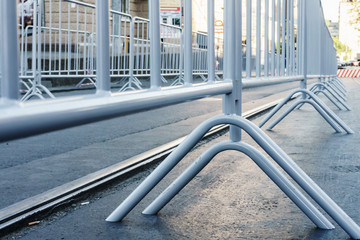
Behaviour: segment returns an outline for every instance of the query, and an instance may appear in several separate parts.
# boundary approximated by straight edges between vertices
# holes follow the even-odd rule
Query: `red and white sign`
[[[160,11],[180,11],[180,7],[167,7],[163,6],[165,7],[160,7]]]
[[[338,69],[337,74],[338,77],[342,77],[355,78],[360,78],[360,69]]]
[[[220,34],[223,33],[223,21],[219,20],[216,20],[215,23],[215,32],[216,34]]]

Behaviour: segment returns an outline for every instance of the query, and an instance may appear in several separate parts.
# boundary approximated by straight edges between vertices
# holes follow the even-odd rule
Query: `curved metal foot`
[[[177,86],[184,85],[185,81],[184,83],[184,79],[183,75],[178,75],[180,76],[175,77],[173,81],[170,86]]]
[[[96,79],[93,79],[89,77],[85,78],[84,78],[74,87],[79,88],[80,88],[85,85],[92,85],[96,87]],[[85,81],[89,81],[89,83],[86,83],[84,84]]]
[[[333,88],[329,87],[323,83],[317,83],[309,90],[313,92],[318,91],[324,92],[324,90],[327,90],[331,95],[334,98],[346,109],[349,111],[351,111],[351,108],[343,101],[346,101],[346,99],[342,97],[341,96],[340,94],[334,91],[333,92]],[[318,88],[321,90],[316,90],[316,88]],[[329,98],[328,96],[329,100],[332,100]]]
[[[302,104],[307,103],[313,106],[319,113],[331,126],[337,133],[341,133],[342,132],[341,130],[329,116],[314,102],[306,99],[304,100],[300,100],[296,102],[292,105],[265,129],[270,130],[274,127],[283,119],[292,111],[299,105]]]
[[[122,87],[118,92],[122,92],[130,90],[134,91],[138,90],[142,90],[141,84],[142,86],[142,84],[138,78],[134,77],[129,77],[128,80]]]
[[[327,83],[335,88],[337,91],[341,93],[343,97],[346,97],[347,95],[346,89],[339,84],[338,83],[338,82],[332,79],[330,79]]]
[[[292,92],[282,101],[260,122],[259,127],[263,126],[281,107],[285,105],[294,94],[299,92],[304,93],[308,96],[308,98],[313,100],[325,113],[343,129],[349,134],[351,134],[355,132],[343,122],[333,111],[329,108],[312,92],[308,90],[304,89],[297,89]]]
[[[310,219],[318,227],[322,229],[334,229],[334,227],[315,207],[274,165],[266,157],[253,147],[243,142],[233,142],[227,141],[216,144],[206,151],[190,166],[165,190],[143,211],[143,214],[147,214],[152,215],[156,214],[184,187],[220,152],[228,150],[235,150],[243,153],[251,158],[267,175]]]
[[[285,171],[290,176],[340,225],[350,236],[356,239],[360,239],[360,229],[358,225],[312,180],[288,155],[259,128],[251,122],[239,116],[233,115],[222,115],[211,118],[199,125],[173,152],[146,178],[111,214],[106,220],[112,222],[121,221],[151,190],[192,148],[202,137],[206,132],[214,126],[224,124],[230,124],[239,127],[245,131],[272,157]]]

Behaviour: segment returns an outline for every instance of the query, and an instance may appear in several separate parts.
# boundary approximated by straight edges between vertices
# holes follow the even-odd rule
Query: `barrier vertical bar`
[[[63,31],[59,30],[59,45],[58,62],[58,68],[60,72],[61,68],[61,62],[62,62],[61,58],[62,46],[63,42],[62,44],[62,32]],[[59,13],[58,19],[59,25],[59,29],[62,29],[62,14],[63,16],[62,9],[62,1],[59,1],[58,5]]]
[[[247,22],[246,33],[246,78],[251,78],[251,71],[252,73],[251,64],[252,53],[251,44],[252,37],[251,35],[252,31],[251,26],[252,28],[252,7],[251,0],[247,0],[247,4],[246,9],[247,10],[246,15]]]
[[[277,75],[280,76],[281,70],[281,60],[280,56],[281,56],[280,50],[280,46],[281,42],[280,43],[281,35],[281,0],[277,0],[277,31],[276,38],[277,36],[277,41],[276,60],[277,67],[276,72]],[[273,6],[275,7],[275,2]]]
[[[129,80],[132,81],[134,77],[134,53],[135,49],[134,42],[134,31],[135,25],[134,20],[132,17],[130,20],[130,46],[129,63]],[[141,35],[144,36],[144,35],[145,34]]]
[[[150,17],[150,74],[151,90],[157,90],[161,88],[161,60],[160,51],[161,53],[160,44],[160,17],[159,19],[160,13],[159,0],[149,0],[150,6],[150,12],[151,10]]]
[[[97,70],[96,74],[97,78],[97,89],[96,93],[101,94],[110,93],[110,57],[109,51],[110,51],[109,47],[110,43],[109,34],[109,9],[107,0],[96,0],[96,45],[97,43],[96,52],[96,64]]]
[[[36,11],[34,11],[34,15],[36,16],[34,21],[35,25],[34,28],[36,28],[37,35],[36,36],[37,49],[36,52],[36,62],[37,60],[36,72],[34,80],[35,83],[34,88],[35,86],[35,89],[37,84],[41,84],[41,41],[42,43],[41,36],[42,32],[41,31],[41,17],[42,7],[38,0],[33,4],[36,5]]]
[[[285,65],[286,71],[286,75],[289,76],[290,72],[290,20],[289,22],[290,18],[290,0],[287,0],[286,5],[286,38],[285,42],[286,46]]]
[[[227,81],[232,81],[235,77],[235,66],[234,68],[235,60],[235,56],[234,52],[235,46],[235,26],[233,22],[235,18],[231,18],[232,11],[226,12],[228,11],[224,11],[224,37],[224,50],[224,80]],[[228,0],[224,2],[224,9],[229,9],[234,7],[234,5],[232,5],[233,0]]]
[[[35,78],[37,69],[37,61],[36,63],[37,55],[37,35],[38,34],[37,32],[38,30],[36,26],[33,26],[32,37],[32,52],[31,50],[32,56],[32,61],[31,59],[32,66],[31,68],[34,79]],[[36,23],[37,23],[38,14],[37,13],[38,9],[37,11],[38,5],[36,4],[34,4],[34,17],[33,22]],[[34,84],[33,85],[34,87]]]
[[[235,61],[234,59],[235,65],[234,64],[235,69],[233,83],[233,90],[232,94],[234,95],[234,106],[235,110],[234,113],[239,116],[242,116],[242,67],[243,63],[242,54],[242,0],[235,0],[235,29]],[[230,139],[233,141],[241,141],[242,137],[241,128],[238,127],[231,124],[230,129]]]
[[[297,33],[295,36],[295,27],[296,23],[295,18],[295,9],[296,5],[295,4],[295,0],[294,1],[292,4],[292,37],[293,35],[292,42],[292,52],[293,56],[292,61],[293,59],[293,75],[296,75],[296,63],[297,65],[296,58],[296,49]]]
[[[259,78],[261,77],[261,0],[257,0],[256,9],[256,77]]]
[[[306,89],[307,87],[307,65],[305,61],[306,61],[307,47],[307,42],[306,38],[307,28],[305,13],[306,7],[306,0],[298,0],[301,1],[301,11],[300,9],[301,15],[301,62],[302,69],[301,69],[303,76],[304,74],[304,78],[300,83],[300,88],[302,89]],[[304,92],[302,95],[302,99],[306,99],[307,96]]]
[[[264,58],[264,76],[266,79],[269,75],[269,29],[268,31],[269,25],[269,0],[265,0],[265,34],[264,32],[265,36],[264,42],[265,40]],[[274,28],[272,28],[273,33],[274,32]],[[275,25],[274,23],[273,26]]]
[[[208,83],[211,83],[215,82],[215,24],[215,4],[214,0],[208,0]]]
[[[300,56],[302,56],[302,17],[303,19],[302,13],[300,0],[298,0],[297,3],[297,32],[296,51],[296,70],[298,75],[302,75],[303,74],[301,68],[302,70],[302,62]]]
[[[243,10],[242,5],[243,1],[241,0],[236,0],[235,3],[235,54],[235,80],[241,82],[242,80],[243,63],[242,48],[243,47],[242,42],[242,12]],[[241,104],[240,107],[239,105],[241,114]],[[241,90],[240,93],[241,95]]]
[[[293,16],[294,10],[294,0],[291,0],[290,5],[290,23],[291,21],[290,30],[290,66],[290,70],[292,71],[288,72],[292,75],[294,75],[294,63],[295,65],[294,56],[295,58],[294,43],[295,38],[294,31],[294,14]]]
[[[285,74],[285,35],[286,27],[285,23],[286,11],[286,0],[282,0],[282,27],[281,31],[282,35],[281,54],[281,75],[284,76]]]
[[[19,82],[18,55],[17,26],[17,14],[16,1],[8,0],[1,0],[0,4],[1,30],[1,48],[0,53],[1,61],[1,93],[2,101],[14,101],[18,100],[19,88]]]
[[[274,77],[275,77],[275,69],[276,65],[275,60],[275,48],[276,50],[275,41],[275,0],[272,0],[272,25],[271,32],[272,30],[271,37],[272,35],[271,44],[271,63],[272,61],[271,76]]]
[[[184,40],[184,74],[185,86],[191,86],[193,81],[193,71],[192,50],[192,0],[185,0],[185,4],[184,9],[185,7],[184,28],[184,33],[185,31]]]
[[[233,93],[224,95],[223,100],[223,110],[224,114],[235,114],[241,116],[241,76],[242,72],[236,71],[241,61],[238,60],[243,56],[235,54],[241,52],[241,41],[237,40],[241,37],[241,0],[227,0],[224,7],[225,11],[224,12],[224,81],[232,81],[233,85]],[[230,139],[235,142],[241,141],[241,130],[239,127],[231,125],[230,128]],[[236,10],[237,15],[234,14]]]

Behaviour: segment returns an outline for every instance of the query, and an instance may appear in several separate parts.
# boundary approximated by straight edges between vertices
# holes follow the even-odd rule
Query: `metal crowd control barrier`
[[[43,91],[52,98],[54,98],[53,94],[41,83],[41,65],[42,63],[40,58],[41,40],[41,28],[43,24],[43,20],[40,14],[44,6],[39,4],[36,0],[33,4],[33,9],[29,6],[30,2],[26,5],[24,3],[17,6],[18,16],[19,31],[20,47],[20,79],[22,79],[21,83],[26,87],[25,94],[22,98],[22,100],[26,100],[33,96],[36,96],[43,99],[42,93]]]
[[[31,23],[25,23],[29,10],[24,8],[26,3],[22,2],[18,4],[20,32],[20,77],[26,89],[26,93],[21,100],[26,100],[35,96],[43,99],[43,91],[53,98],[53,94],[43,85],[41,79],[80,79],[76,87],[91,84],[96,86],[96,71],[95,54],[96,42],[95,5],[73,0],[45,0],[47,1],[33,0],[34,5]],[[110,54],[111,61],[110,66],[112,78],[120,78],[122,85],[120,91],[142,89],[141,84],[137,77],[150,77],[149,56],[149,30],[148,26],[149,20],[110,10],[111,31]],[[161,37],[162,45],[161,70],[162,82],[167,82],[164,76],[179,76],[181,67],[181,28],[171,25],[161,24]],[[205,80],[204,76],[207,71],[207,39],[206,34],[194,32],[193,56],[194,60],[194,74],[198,74]],[[222,40],[217,40],[216,47],[217,74],[222,74]]]
[[[298,53],[301,53],[302,59],[298,57],[298,61],[299,68],[304,75],[304,79],[301,81],[300,88],[292,92],[281,102],[258,124],[260,128],[285,105],[291,98],[294,94],[298,93],[302,94],[301,98],[293,104],[270,124],[266,129],[271,129],[275,126],[293,110],[300,107],[305,103],[312,105],[337,133],[342,132],[341,128],[350,135],[354,131],[349,127],[321,100],[316,95],[322,93],[337,107],[341,110],[340,104],[347,110],[351,110],[349,106],[345,103],[345,90],[340,80],[336,76],[337,72],[336,63],[336,49],[334,48],[333,41],[325,22],[320,1],[311,1],[307,3],[304,3],[303,7],[298,9],[298,13],[299,19],[304,27],[299,29],[298,36]],[[318,78],[320,81],[307,91],[307,78]],[[327,92],[331,93],[328,96]]]
[[[215,58],[208,57],[208,71],[209,79],[207,83],[193,84],[193,67],[192,0],[185,0],[184,57],[184,87],[168,88],[161,87],[161,41],[159,11],[159,0],[150,1],[151,5],[150,38],[150,90],[125,94],[110,92],[110,41],[108,1],[96,0],[96,69],[97,89],[95,95],[74,97],[56,100],[22,103],[18,101],[19,87],[18,54],[16,14],[16,1],[0,1],[1,35],[0,43],[1,81],[1,97],[0,108],[4,114],[0,114],[0,142],[100,120],[158,107],[220,94],[224,95],[223,114],[209,119],[196,128],[124,201],[107,219],[107,221],[121,221],[145,196],[195,145],[209,129],[216,125],[223,124],[230,124],[230,139],[215,145],[205,152],[148,207],[144,210],[143,214],[155,214],[203,168],[220,151],[233,150],[242,152],[249,156],[309,218],[320,229],[333,229],[333,225],[284,175],[273,163],[253,147],[243,142],[241,136],[243,131],[249,134],[288,175],[353,238],[360,239],[360,227],[308,177],[290,157],[259,128],[249,121],[241,117],[242,68],[242,43],[242,27],[241,18],[243,12],[251,16],[253,1],[248,0],[245,9],[241,0],[226,0],[224,8],[224,81],[215,82]],[[282,46],[285,56],[280,56],[285,62],[278,61],[268,69],[280,74],[284,73],[287,78],[296,77],[305,81],[309,58],[306,37],[312,40],[314,36],[305,20],[312,10],[318,18],[322,18],[320,0],[311,1],[303,0],[295,1],[283,0],[281,7],[272,0],[272,8],[278,10],[282,16],[286,15],[289,38]],[[296,59],[291,46],[294,24],[289,24],[292,18],[291,14],[296,6],[299,12],[300,50],[297,64],[304,68],[300,76],[296,63]],[[336,72],[335,55],[330,51],[334,48],[329,40],[323,39],[327,48],[317,54],[320,58],[324,58],[329,65],[321,64],[319,74]],[[209,13],[208,18],[209,33],[207,50],[209,56],[214,56],[214,11],[214,0],[208,0]],[[248,28],[246,36],[249,46],[252,35]],[[262,1],[257,1],[257,8],[263,8]],[[259,60],[256,60],[256,70],[259,71]],[[251,73],[250,66],[246,64],[246,70]],[[247,22],[247,27],[251,29],[253,25]],[[258,48],[262,46],[257,43],[256,52],[259,53]],[[267,7],[270,0],[265,0]],[[275,14],[271,20],[275,22]],[[338,82],[337,87],[343,86]]]

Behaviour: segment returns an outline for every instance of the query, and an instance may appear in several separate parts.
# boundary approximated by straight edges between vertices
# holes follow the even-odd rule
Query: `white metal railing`
[[[79,58],[74,61],[78,69],[65,70],[67,75],[71,75],[71,71],[80,71],[85,65],[96,74],[96,94],[92,95],[24,103],[18,101],[19,88],[18,43],[16,8],[16,1],[0,1],[0,20],[1,24],[0,53],[1,70],[0,135],[1,142],[114,117],[131,113],[215,95],[223,94],[223,114],[209,119],[195,129],[183,143],[165,159],[143,183],[108,217],[107,221],[120,221],[192,148],[211,127],[220,124],[230,124],[230,139],[212,147],[198,159],[162,194],[143,212],[147,214],[155,214],[219,152],[232,149],[243,152],[252,158],[262,169],[313,222],[319,228],[330,229],[334,227],[318,209],[278,170],[276,166],[257,150],[242,141],[241,131],[247,132],[288,175],[304,190],[353,238],[360,239],[360,227],[338,207],[297,165],[289,156],[255,125],[241,117],[241,90],[247,79],[256,78],[264,84],[270,80],[301,80],[301,87],[306,89],[306,80],[310,74],[320,78],[336,76],[336,53],[322,14],[322,8],[319,0],[260,0],[256,1],[226,0],[224,8],[224,38],[223,65],[224,81],[216,81],[214,77],[216,68],[215,56],[214,25],[214,0],[208,0],[209,14],[208,21],[209,35],[195,34],[197,47],[194,49],[194,35],[192,29],[192,0],[185,0],[185,24],[183,33],[184,55],[183,79],[184,87],[162,87],[161,76],[164,66],[171,73],[182,70],[179,63],[179,69],[173,68],[180,56],[176,56],[175,40],[171,38],[161,40],[161,26],[159,18],[159,0],[150,0],[151,20],[135,19],[122,14],[111,12],[113,21],[120,23],[115,28],[121,28],[118,37],[114,28],[109,28],[109,12],[108,1],[96,0],[95,17],[92,11],[86,12],[96,24],[96,33],[80,28],[80,21],[70,18],[69,25],[75,21],[76,31],[69,27],[66,35],[60,26],[47,26],[35,25],[31,37],[33,49],[42,50],[42,34],[57,36],[63,42],[67,36],[67,56],[74,55]],[[149,68],[143,72],[150,73],[150,90],[125,93],[111,93],[110,77],[117,69],[122,75],[143,74],[142,70]],[[52,74],[52,68],[44,68],[41,56],[53,55],[58,51],[52,51],[33,59],[31,70],[35,80],[39,73],[45,69],[44,73]],[[246,79],[242,81],[243,60],[242,39],[242,18],[246,15]],[[194,72],[211,76],[207,83],[193,84]],[[75,42],[96,43],[89,48],[71,45]],[[75,12],[80,12],[80,6],[86,5],[77,1],[69,0],[68,3],[75,3]],[[262,18],[266,25],[272,25],[271,31],[262,31]],[[295,25],[294,11],[299,14]],[[252,21],[253,11],[256,16],[256,22]],[[135,25],[127,30],[128,23]],[[130,51],[126,48],[130,39]],[[124,42],[118,50],[118,42]],[[169,52],[164,59],[163,51]],[[84,63],[83,55],[88,56]],[[135,53],[141,53],[139,58]],[[317,98],[310,93],[311,98]],[[255,65],[254,72],[251,65]]]
[[[61,0],[57,1],[51,0],[33,0],[34,5],[31,22],[24,24],[24,18],[28,15],[24,10],[24,4],[18,4],[20,19],[19,23],[20,29],[19,33],[21,42],[20,54],[21,58],[20,65],[20,77],[29,92],[21,99],[26,100],[35,95],[42,98],[41,91],[47,90],[41,83],[41,79],[78,78],[82,79],[77,85],[78,87],[88,83],[95,84],[96,80],[96,38],[95,5],[73,0]],[[127,82],[121,90],[141,88],[141,84],[137,77],[150,77],[149,52],[149,30],[148,26],[149,20],[131,16],[114,10],[110,10],[110,64],[111,78],[122,78],[122,82]],[[181,72],[183,57],[181,56],[181,28],[161,23],[161,38],[162,43],[161,64],[162,81],[166,82],[164,76],[178,76]],[[194,74],[206,74],[207,68],[206,61],[207,35],[194,32]],[[217,73],[222,74],[222,43],[219,39],[216,45]],[[52,98],[54,96],[47,91]],[[136,88],[131,87],[134,83]]]

